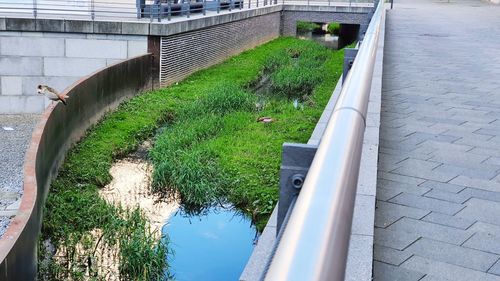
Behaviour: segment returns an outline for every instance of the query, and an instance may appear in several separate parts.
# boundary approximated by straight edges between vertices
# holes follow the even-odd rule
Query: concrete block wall
[[[320,22],[337,22],[343,24],[366,24],[369,19],[366,10],[360,9],[358,13],[354,12],[349,13],[342,11],[336,11],[339,9],[323,9],[313,10],[314,9],[304,10],[298,9],[293,6],[285,6],[283,11],[282,22],[282,35],[289,36],[296,36],[296,28],[297,21]],[[329,8],[327,7],[320,7],[323,8]]]
[[[50,100],[36,94],[36,85],[45,84],[61,91],[82,77],[111,64],[139,55],[147,54],[147,35],[111,35],[87,33],[28,32],[20,31],[1,31],[0,36],[0,113],[40,113],[50,104]]]
[[[174,35],[161,37],[161,43],[160,82],[162,86],[166,86],[175,82],[181,80],[197,70],[211,66],[221,62],[227,58],[276,38],[280,36],[280,29],[281,13],[278,11],[269,14],[252,17],[245,19],[217,25],[206,28]]]

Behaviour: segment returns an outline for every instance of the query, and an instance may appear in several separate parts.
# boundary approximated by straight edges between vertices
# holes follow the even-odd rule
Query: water
[[[196,280],[213,281],[238,280],[252,252],[256,235],[256,230],[249,219],[239,214],[233,208],[211,208],[206,215],[190,217],[185,216],[181,212],[177,212],[162,229],[162,233],[167,233],[170,239],[169,248],[175,253],[168,258],[171,273],[177,281],[187,281]]]
[[[339,49],[339,37],[337,36],[326,33],[317,33],[309,31],[297,31],[297,37],[300,39],[306,39],[315,41],[327,47],[335,50]]]

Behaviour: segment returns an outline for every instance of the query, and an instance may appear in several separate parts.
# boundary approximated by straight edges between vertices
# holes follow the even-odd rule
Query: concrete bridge
[[[353,150],[356,165],[353,180],[345,183],[352,194],[352,205],[343,217],[334,217],[339,228],[346,229],[349,237],[340,250],[334,251],[340,257],[345,249],[345,257],[324,265],[340,269],[341,275],[316,277],[309,275],[311,280],[500,280],[500,152],[499,145],[500,87],[500,6],[475,0],[435,1],[425,0],[418,2],[403,0],[395,2],[394,9],[381,12],[379,30],[373,47],[369,81],[357,81],[355,77],[363,77],[354,71],[367,67],[354,68],[345,84],[365,85],[367,94],[365,111],[360,120],[363,128],[358,149]],[[46,106],[39,100],[27,103],[34,78],[65,87],[71,80],[111,63],[145,52],[153,53],[153,83],[167,85],[188,75],[198,67],[206,67],[234,54],[283,34],[292,36],[296,20],[336,21],[366,25],[372,9],[364,7],[288,5],[279,4],[205,16],[200,15],[161,23],[141,20],[130,22],[92,21],[77,19],[34,19],[0,18],[0,71],[1,79],[0,112],[40,112]],[[276,239],[278,212],[272,216],[240,280],[260,280],[268,270],[273,273],[282,251],[278,246],[287,236]],[[298,159],[306,174],[318,146],[330,133],[328,129],[338,110],[335,106],[350,101],[347,97],[337,98],[344,91],[339,83],[307,146],[301,148]],[[193,47],[201,41],[207,42],[210,47],[199,51],[200,56],[211,56],[207,64],[195,65],[200,57],[170,52],[190,38],[198,38],[189,42]],[[209,38],[230,33],[237,38],[235,46],[226,46]],[[70,76],[58,75],[55,61],[64,66],[75,63]],[[298,280],[290,267],[282,266],[283,280]],[[317,260],[316,252],[304,254],[304,268],[298,265],[296,269],[308,272],[306,260]],[[301,204],[287,215],[293,222],[295,214],[304,209]],[[100,43],[112,48],[112,52],[99,53]],[[180,70],[168,62],[184,60]],[[332,222],[316,221],[317,229]],[[22,72],[12,73],[14,66],[21,66]],[[27,57],[17,53],[15,49],[32,54]],[[325,212],[330,209],[330,204],[318,207]],[[92,61],[96,65],[89,66],[78,61]],[[29,49],[27,41],[40,47]],[[4,157],[4,134],[0,143]],[[331,186],[341,191],[344,186]],[[1,270],[7,268],[3,259]],[[310,238],[311,247],[317,242]],[[326,269],[314,267],[321,273]],[[298,227],[295,233],[304,233]]]

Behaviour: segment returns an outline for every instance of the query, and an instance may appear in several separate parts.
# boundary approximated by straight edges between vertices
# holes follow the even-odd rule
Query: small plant
[[[313,30],[321,28],[321,27],[319,24],[311,22],[297,21],[297,31],[302,32],[313,31]]]
[[[332,22],[327,25],[327,33],[332,34],[338,36],[340,33],[340,24],[336,22]]]

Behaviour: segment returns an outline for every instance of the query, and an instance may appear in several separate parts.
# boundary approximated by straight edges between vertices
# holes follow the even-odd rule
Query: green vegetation
[[[313,31],[313,30],[321,28],[321,27],[319,24],[312,22],[297,21],[297,31],[305,32],[306,31]]]
[[[328,33],[339,36],[338,35],[340,34],[340,24],[335,22],[334,22],[327,24],[327,33]]]
[[[166,248],[150,230],[141,210],[126,210],[112,206],[99,198],[98,190],[111,181],[109,170],[114,160],[131,152],[143,141],[156,135],[153,148],[150,154],[154,164],[154,190],[167,195],[176,190],[181,196],[184,206],[198,211],[217,201],[229,201],[253,217],[260,228],[264,225],[277,199],[282,142],[306,142],[322,112],[341,73],[343,53],[326,49],[313,42],[287,38],[281,38],[234,57],[216,66],[197,72],[178,84],[138,96],[123,104],[114,112],[109,114],[98,124],[88,131],[87,136],[72,148],[52,185],[47,199],[42,230],[42,240],[50,239],[56,248],[63,249],[63,257],[40,263],[40,277],[53,280],[71,279],[82,280],[88,269],[95,280],[104,279],[93,266],[97,244],[118,248],[120,277],[124,280],[154,280],[164,278]],[[257,117],[270,116],[274,121],[270,123],[256,122]],[[44,248],[40,247],[40,259],[45,256]],[[298,106],[293,105],[296,98]]]

